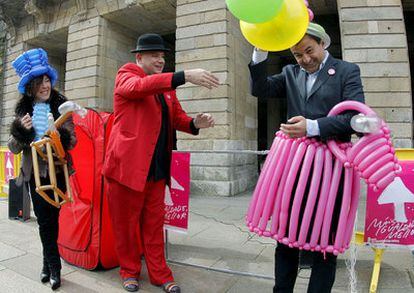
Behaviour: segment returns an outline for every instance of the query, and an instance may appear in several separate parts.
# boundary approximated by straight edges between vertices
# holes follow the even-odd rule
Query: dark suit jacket
[[[249,65],[251,76],[251,89],[252,95],[262,98],[287,98],[287,119],[296,116],[303,116],[308,119],[317,120],[320,128],[320,139],[325,140],[334,138],[344,141],[349,141],[351,133],[354,133],[350,125],[350,120],[355,113],[351,111],[334,117],[327,117],[328,112],[337,104],[346,100],[354,100],[364,103],[364,96],[359,67],[355,64],[333,58],[329,56],[324,66],[321,70],[308,97],[306,93],[306,73],[300,69],[300,65],[287,65],[282,69],[282,73],[271,76],[267,76],[267,66],[266,61],[253,65]]]

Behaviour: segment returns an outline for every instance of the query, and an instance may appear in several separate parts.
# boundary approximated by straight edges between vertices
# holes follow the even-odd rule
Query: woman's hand
[[[28,130],[32,128],[32,119],[28,113],[21,119],[21,122],[24,128],[28,129]]]

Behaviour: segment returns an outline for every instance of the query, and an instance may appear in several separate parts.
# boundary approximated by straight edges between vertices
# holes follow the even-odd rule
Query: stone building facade
[[[208,90],[188,85],[181,87],[177,92],[184,109],[191,115],[201,112],[211,112],[216,118],[216,127],[201,132],[198,138],[179,133],[178,148],[184,150],[250,150],[265,149],[269,146],[275,129],[285,116],[283,101],[259,101],[249,94],[248,64],[251,57],[252,48],[242,37],[237,21],[226,8],[224,0],[20,0],[10,1],[0,0],[0,17],[6,25],[7,37],[4,52],[0,103],[0,145],[6,144],[14,106],[18,97],[16,87],[18,80],[11,65],[12,60],[25,50],[40,46],[49,52],[51,62],[60,74],[58,87],[71,99],[85,106],[111,111],[113,83],[118,68],[124,63],[134,61],[134,56],[128,52],[134,47],[138,34],[151,31],[163,35],[175,54],[170,54],[168,68],[172,70],[195,68],[205,68],[217,74],[222,82],[218,89]],[[407,31],[413,33],[414,27],[408,20],[414,8],[414,0],[310,0],[310,5],[317,16],[315,20],[326,26],[334,41],[331,50],[332,55],[360,64],[367,103],[375,109],[392,127],[394,143],[398,147],[412,147],[413,132],[412,125],[413,114],[409,55],[413,56],[412,38],[408,37]],[[226,196],[236,194],[254,186],[257,176],[257,159],[256,155],[212,153],[193,153],[192,158],[192,192]],[[287,51],[271,55],[269,70],[277,72],[283,65],[293,61]]]

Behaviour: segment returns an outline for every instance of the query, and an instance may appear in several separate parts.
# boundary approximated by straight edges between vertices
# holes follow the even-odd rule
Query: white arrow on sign
[[[6,164],[6,168],[8,171],[8,178],[12,178],[13,176],[13,169],[14,169],[13,165],[10,160],[10,156],[9,158],[8,156]]]
[[[402,181],[400,177],[396,177],[395,180],[386,187],[378,199],[378,204],[382,205],[383,204],[394,204],[394,217],[395,221],[400,222],[407,222],[408,220],[406,216],[405,209],[405,203],[414,203],[414,195],[405,185]]]
[[[170,189],[168,185],[166,185],[165,194],[165,201],[164,199],[165,204],[170,206],[174,205],[174,204],[172,200]],[[177,190],[184,191],[184,187],[179,184],[177,180],[176,181],[174,177],[171,177],[171,189],[175,189]]]

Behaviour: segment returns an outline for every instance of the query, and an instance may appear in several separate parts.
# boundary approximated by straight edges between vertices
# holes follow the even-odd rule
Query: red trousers
[[[151,283],[155,285],[160,285],[174,280],[170,269],[167,265],[164,252],[164,236],[163,228],[165,211],[164,206],[165,180],[161,180],[156,182],[147,182],[143,192],[139,192],[131,189],[113,180],[106,178],[109,209],[115,238],[115,246],[120,265],[120,274],[122,278],[134,277],[139,278],[141,267],[141,253],[138,247],[139,241],[142,241],[142,247]]]

